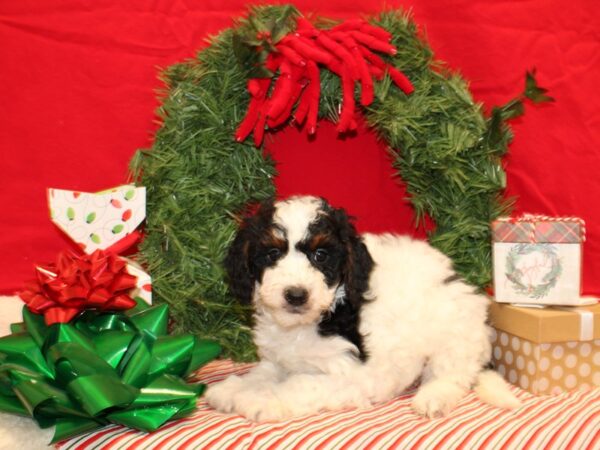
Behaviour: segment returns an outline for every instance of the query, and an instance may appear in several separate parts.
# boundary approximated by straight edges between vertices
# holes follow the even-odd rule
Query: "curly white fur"
[[[390,234],[381,235],[365,234],[363,239],[375,264],[370,277],[366,303],[360,308],[360,329],[368,357],[364,363],[354,356],[357,350],[354,344],[339,336],[320,336],[317,330],[318,314],[301,315],[288,313],[281,305],[281,288],[300,279],[311,291],[311,311],[321,312],[335,302],[334,289],[326,287],[322,276],[296,252],[290,251],[289,261],[266,271],[262,282],[255,288],[254,301],[257,310],[254,334],[261,362],[245,376],[234,376],[208,389],[206,397],[210,405],[222,411],[238,413],[254,421],[279,420],[329,410],[366,406],[393,398],[420,378],[421,384],[413,400],[413,409],[424,416],[433,417],[448,413],[473,386],[483,400],[502,407],[513,408],[520,404],[499,375],[482,369],[490,357],[490,330],[486,323],[487,299],[464,282],[455,279],[450,259],[424,242]],[[287,227],[290,248],[306,234],[308,225],[319,214],[317,198],[304,197],[277,204],[275,219]]]
[[[56,448],[48,443],[53,439],[54,427],[47,429],[42,429],[30,418],[17,416],[6,414],[0,414],[0,450],[48,450]]]

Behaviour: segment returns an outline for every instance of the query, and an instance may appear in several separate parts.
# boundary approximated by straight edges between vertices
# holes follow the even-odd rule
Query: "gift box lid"
[[[532,243],[579,243],[585,241],[585,224],[582,219],[575,217],[554,217],[534,215],[526,215],[516,218],[504,217],[492,222],[492,232],[493,242]]]
[[[600,304],[578,307],[554,307],[536,308],[520,307],[507,304],[502,304],[492,301],[489,310],[489,316],[491,325],[498,329],[536,343],[546,343],[600,339]]]

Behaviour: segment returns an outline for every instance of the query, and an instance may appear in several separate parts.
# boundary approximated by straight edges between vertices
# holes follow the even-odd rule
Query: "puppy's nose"
[[[295,306],[300,306],[307,302],[308,297],[308,293],[306,289],[302,287],[288,287],[284,292],[284,296],[286,300],[290,305]]]

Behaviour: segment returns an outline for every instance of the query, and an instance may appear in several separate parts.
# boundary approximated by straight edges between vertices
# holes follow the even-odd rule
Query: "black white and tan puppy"
[[[254,421],[268,421],[351,407],[361,408],[393,398],[420,378],[420,385],[413,399],[413,408],[420,414],[431,417],[447,414],[473,386],[481,399],[496,406],[514,408],[520,403],[499,375],[483,368],[490,358],[490,329],[486,324],[487,299],[455,275],[450,259],[424,242],[397,235],[359,235],[343,209],[332,208],[324,199],[305,196],[262,205],[256,214],[246,219],[234,240],[225,262],[232,293],[245,303],[252,303],[255,311],[254,337],[261,361],[245,376],[233,376],[207,389],[208,403],[218,410],[240,414]]]

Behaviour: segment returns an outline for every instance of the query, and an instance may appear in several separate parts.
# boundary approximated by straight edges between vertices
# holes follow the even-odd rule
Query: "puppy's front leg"
[[[253,391],[247,391],[239,392],[234,401],[234,411],[254,421],[262,422],[266,421],[283,420],[299,416],[317,413],[326,410],[339,410],[347,408],[368,407],[371,403],[368,398],[367,392],[373,388],[366,385],[370,382],[364,379],[354,379],[350,376],[345,375],[315,374],[295,374],[279,383],[268,385],[264,384]]]
[[[265,385],[273,385],[279,382],[282,377],[282,370],[276,365],[269,361],[261,361],[246,374],[240,376],[232,375],[227,378],[223,381],[209,386],[206,392],[205,398],[210,406],[222,412],[230,412],[237,411],[236,405],[236,397],[244,397],[244,392],[253,395]]]

